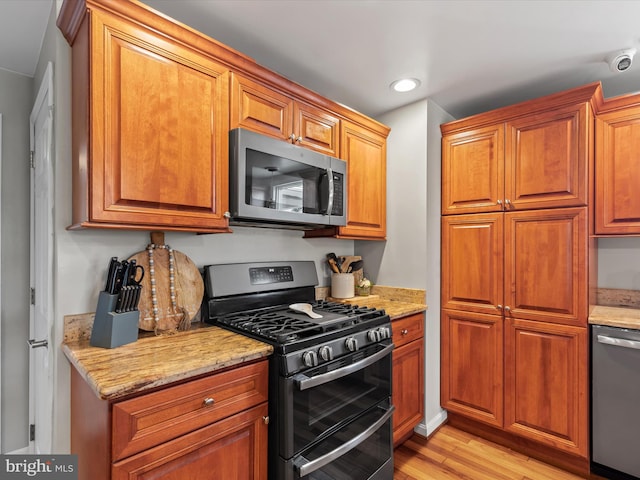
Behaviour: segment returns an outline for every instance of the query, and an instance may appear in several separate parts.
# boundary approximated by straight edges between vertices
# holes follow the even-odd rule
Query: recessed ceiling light
[[[405,78],[407,79],[402,79],[394,81],[390,86],[394,91],[401,92],[408,92],[413,90],[420,85],[420,80],[413,78]]]

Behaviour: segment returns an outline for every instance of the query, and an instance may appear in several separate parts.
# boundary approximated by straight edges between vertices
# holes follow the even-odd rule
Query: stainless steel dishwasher
[[[640,330],[635,330],[597,325],[592,326],[592,471],[608,478],[618,478],[623,479],[640,477]]]

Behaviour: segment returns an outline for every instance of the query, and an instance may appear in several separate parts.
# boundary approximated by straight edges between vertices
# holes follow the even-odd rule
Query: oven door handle
[[[304,477],[341,457],[365,441],[385,424],[392,415],[395,409],[392,404],[384,415],[364,431],[359,434],[332,451],[312,461],[306,461],[303,456],[299,457],[303,460],[293,462],[295,466],[298,469],[300,477]]]
[[[394,347],[394,344],[390,344],[378,352],[355,363],[339,369],[315,376],[309,377],[303,374],[296,375],[295,379],[299,390],[301,391],[321,385],[345,376],[371,365],[386,356],[390,354]]]

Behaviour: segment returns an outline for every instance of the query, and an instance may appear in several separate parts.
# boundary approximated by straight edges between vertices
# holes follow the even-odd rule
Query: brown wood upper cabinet
[[[228,208],[228,137],[219,133],[228,131],[228,68],[183,41],[182,34],[192,34],[134,2],[122,2],[114,8],[103,9],[99,2],[67,2],[63,6],[57,23],[72,47],[72,77],[74,94],[72,102],[73,204],[73,228],[88,227],[177,230],[207,232],[228,231],[228,222],[224,215]]]
[[[305,147],[335,157],[339,155],[339,136],[340,119],[329,112],[301,101],[294,100],[291,96],[237,74],[233,72],[231,84],[230,128],[244,128]]]
[[[588,171],[590,118],[587,103],[582,103],[534,113],[491,125],[444,134],[442,142],[442,214],[454,214],[577,206],[586,205],[588,193]]]
[[[386,235],[386,135],[378,134],[351,122],[343,121],[341,132],[341,158],[347,162],[348,182],[347,213],[347,225],[338,229],[338,238],[384,239]]]
[[[598,115],[596,119],[596,166],[595,233],[599,235],[640,235],[640,196],[637,189],[640,183],[640,96],[636,95],[624,99],[629,106]]]

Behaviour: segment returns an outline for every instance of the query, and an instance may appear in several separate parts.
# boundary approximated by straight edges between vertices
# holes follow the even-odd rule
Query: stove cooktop
[[[314,312],[321,314],[323,318],[313,319],[304,314],[296,312],[285,305],[242,312],[238,312],[218,318],[217,323],[237,331],[250,334],[256,338],[266,340],[276,345],[283,345],[298,342],[332,333],[347,332],[364,328],[368,328],[369,324],[377,324],[381,320],[389,321],[385,311],[367,307],[323,301],[319,301],[311,303]]]

